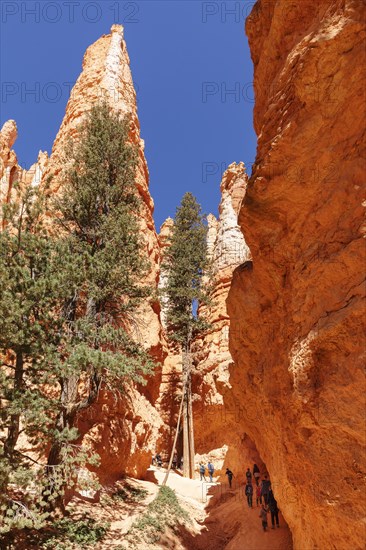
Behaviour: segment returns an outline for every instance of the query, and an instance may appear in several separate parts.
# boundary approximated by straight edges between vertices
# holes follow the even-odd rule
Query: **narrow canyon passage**
[[[186,341],[176,339],[176,322],[167,312],[180,299],[168,297],[169,275],[167,264],[178,219],[169,217],[157,228],[144,142],[148,108],[142,103],[142,126],[123,25],[115,23],[87,49],[50,156],[42,150],[29,170],[22,167],[13,147],[18,134],[16,121],[7,120],[0,131],[0,200],[6,213],[19,211],[23,191],[36,190],[41,203],[67,197],[68,166],[76,163],[68,143],[83,143],[84,123],[103,97],[107,114],[127,123],[125,139],[113,151],[128,145],[136,154],[131,197],[139,205],[126,232],[126,243],[134,235],[142,244],[131,266],[142,261],[136,288],[120,288],[128,246],[111,231],[105,256],[105,231],[100,232],[100,259],[87,277],[93,253],[79,254],[87,240],[83,236],[75,249],[60,238],[59,212],[44,210],[45,226],[40,235],[41,250],[74,250],[65,262],[40,254],[39,275],[34,267],[33,228],[24,241],[24,254],[15,254],[18,217],[10,231],[6,217],[0,217],[7,253],[0,257],[0,270],[8,287],[0,293],[1,374],[0,379],[0,481],[5,470],[6,491],[0,490],[0,550],[73,550],[365,550],[365,541],[365,299],[364,193],[365,181],[365,11],[358,0],[256,0],[244,20],[253,69],[255,160],[240,153],[201,155],[197,178],[185,182],[193,191],[211,196],[212,189],[203,185],[203,166],[223,167],[218,212],[202,216],[203,253],[210,267],[203,263],[181,293],[189,299],[185,318],[189,317]],[[159,115],[157,129],[164,134],[164,142],[155,141],[156,129],[146,136],[146,152],[155,178],[157,164],[164,166],[169,191],[175,189],[181,167],[194,165],[190,149],[196,135],[206,146],[197,117],[188,122],[187,148],[176,137],[185,134],[171,115],[190,104],[178,101],[170,86],[164,90],[158,74],[170,74],[174,64],[163,65],[167,42],[149,68],[146,58],[150,42],[139,27],[125,29],[132,43],[133,60],[153,83],[152,91],[172,94],[175,109],[152,107]],[[43,521],[44,478],[64,467],[62,460],[46,461],[54,441],[69,450],[57,500],[66,505],[65,519],[75,536],[75,522],[98,536],[90,546],[71,539],[68,547],[53,510]],[[187,81],[190,95],[195,90],[199,110],[220,97],[227,129],[208,116],[204,130],[233,146],[231,101],[237,103],[232,82],[221,82],[221,92],[202,99],[200,84],[220,87],[215,82]],[[254,478],[252,508],[245,493],[247,468],[253,473],[257,464],[261,482],[267,478],[279,507],[279,527],[263,529]],[[93,163],[90,178],[97,227],[102,209],[105,229],[122,227],[124,218],[107,218],[119,208],[102,207]],[[102,154],[98,166],[106,168],[104,189],[115,191],[114,164]],[[183,42],[178,44],[187,65],[190,28],[182,21]],[[232,60],[223,41],[215,66],[226,69]],[[190,6],[227,10],[226,2],[183,2]],[[89,309],[93,310],[95,286],[106,311],[92,313],[89,335]],[[213,463],[215,482],[200,481],[200,469]],[[209,279],[208,301],[189,292]],[[208,50],[222,38],[205,36],[200,25],[199,41]],[[10,545],[2,546],[2,520],[10,531]],[[181,161],[168,169],[173,146]],[[145,17],[158,40],[167,37]],[[162,488],[170,457],[176,464]],[[240,139],[247,140],[251,120],[243,125]],[[240,81],[253,79],[238,66]],[[23,356],[31,340],[35,344],[24,362]],[[194,479],[182,476],[188,464]],[[157,205],[166,198],[162,192],[154,198]],[[228,483],[227,468],[234,474],[231,488]],[[183,68],[180,57],[173,60],[179,71]],[[183,249],[181,268],[190,254]],[[30,258],[28,271],[23,268],[23,258]],[[215,77],[204,70],[199,79]],[[74,208],[84,204],[81,192]],[[43,321],[35,323],[42,305]],[[58,426],[71,410],[70,421]],[[71,500],[64,499],[64,483]],[[166,3],[156,2],[156,13]],[[121,262],[116,271],[115,251]],[[26,318],[30,336],[23,331]],[[65,284],[65,295],[56,291]],[[131,297],[131,313],[125,312]]]
[[[185,550],[205,550],[209,548],[213,550],[292,550],[293,546],[291,532],[281,512],[279,514],[279,528],[272,529],[270,514],[268,516],[268,527],[266,532],[263,531],[259,514],[261,505],[257,505],[255,496],[253,500],[253,507],[249,508],[244,491],[244,482],[242,476],[237,475],[230,489],[223,471],[214,484],[183,478],[179,474],[172,472],[169,477],[168,486],[174,489],[183,507],[188,509],[191,517],[197,522],[193,530],[191,526],[180,526],[177,532],[178,538]],[[149,471],[149,479],[154,479],[160,483],[165,473],[165,469]],[[162,543],[161,548],[176,548],[167,544]]]

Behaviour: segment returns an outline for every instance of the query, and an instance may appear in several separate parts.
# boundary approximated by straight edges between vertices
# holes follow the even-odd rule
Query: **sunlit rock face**
[[[9,202],[14,192],[14,183],[20,180],[22,170],[20,166],[19,166],[17,157],[12,147],[17,137],[17,126],[15,120],[10,120],[5,122],[0,132],[0,205]],[[0,212],[0,219],[2,216],[2,212]]]
[[[241,203],[245,195],[248,179],[243,162],[238,164],[232,163],[224,174],[221,183],[221,199],[218,219],[212,215],[208,215],[208,254],[212,262],[211,289],[212,304],[209,308],[201,307],[199,312],[206,315],[211,325],[210,330],[202,337],[197,339],[194,344],[195,368],[193,372],[194,414],[197,463],[204,456],[210,456],[218,469],[225,463],[228,447],[231,442],[230,467],[239,471],[243,466],[239,463],[243,455],[245,430],[238,434],[236,403],[232,400],[230,370],[233,362],[228,346],[230,321],[226,308],[226,301],[234,269],[250,260],[250,252],[238,225],[237,218]]]
[[[257,2],[246,24],[254,67],[255,106],[254,118],[258,141],[257,157],[239,216],[239,222],[252,255],[252,264],[242,265],[235,271],[228,301],[230,320],[230,351],[235,363],[230,370],[231,397],[242,412],[246,430],[267,466],[274,484],[279,505],[291,529],[296,550],[364,548],[365,400],[364,282],[365,252],[362,229],[364,217],[364,111],[365,15],[362,3],[356,1],[276,0]]]
[[[15,120],[7,120],[0,131],[0,206],[12,201],[16,201],[20,199],[20,193],[28,186],[37,187],[40,183],[48,162],[48,156],[46,152],[40,151],[36,162],[27,170],[20,166],[15,152],[12,148],[18,136],[18,130]],[[4,213],[0,209],[0,221]],[[5,222],[1,222],[3,226]]]

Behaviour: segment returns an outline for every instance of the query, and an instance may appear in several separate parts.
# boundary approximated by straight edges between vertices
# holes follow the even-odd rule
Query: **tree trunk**
[[[11,459],[14,453],[15,447],[17,443],[19,435],[20,427],[20,414],[12,414],[10,418],[10,424],[8,428],[8,433],[6,439],[4,443],[4,455]],[[17,394],[22,390],[24,370],[24,360],[22,351],[16,351],[16,360],[14,377],[13,392],[13,398],[17,400]]]
[[[183,352],[183,376],[187,381],[185,387],[183,414],[183,476],[193,479],[195,475],[194,456],[194,437],[193,422],[192,405],[191,382],[191,359],[188,344]]]
[[[182,354],[183,372],[183,381],[187,380],[186,384],[183,383],[183,477],[190,477],[190,457],[189,438],[188,415],[188,395],[189,373],[188,371],[189,367],[187,359],[187,354],[184,350]]]
[[[194,459],[195,455],[194,434],[193,414],[192,407],[192,392],[191,379],[190,364],[189,366],[189,376],[187,386],[187,395],[188,417],[188,434],[190,454],[190,465],[189,463],[190,471],[190,478],[194,480],[195,474],[195,464]],[[189,355],[189,364],[191,359]]]
[[[186,377],[183,381],[182,394],[180,406],[177,423],[176,431],[174,439],[167,472],[164,479],[162,483],[162,487],[166,485],[171,468],[175,451],[176,451],[176,446],[179,433],[180,424],[183,408],[185,395],[185,391],[187,383]]]

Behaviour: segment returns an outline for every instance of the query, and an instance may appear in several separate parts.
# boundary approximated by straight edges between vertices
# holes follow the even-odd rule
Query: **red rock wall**
[[[206,315],[211,327],[208,332],[196,340],[193,347],[195,367],[192,375],[194,425],[196,452],[196,466],[202,460],[207,463],[208,457],[212,460],[217,470],[222,469],[224,465],[234,469],[235,479],[242,479],[247,466],[252,466],[259,456],[252,453],[244,429],[240,430],[237,404],[231,391],[230,368],[234,365],[229,349],[229,330],[230,322],[226,306],[226,300],[230,287],[234,268],[250,259],[250,253],[237,222],[238,211],[245,194],[248,178],[244,164],[232,163],[223,175],[221,186],[221,199],[219,207],[219,219],[212,215],[208,215],[208,253],[212,261],[212,304],[208,310],[204,307],[200,307],[200,313]]]
[[[230,350],[235,362],[229,376],[233,389],[230,399],[237,403],[247,432],[256,445],[270,473],[280,507],[292,531],[295,550],[364,548],[365,526],[363,522],[365,503],[365,381],[363,373],[365,354],[365,290],[364,283],[365,249],[363,235],[365,154],[364,129],[365,12],[361,2],[354,0],[276,0],[257,2],[246,24],[254,67],[255,105],[254,118],[258,141],[257,157],[238,220],[252,254],[253,264],[236,269],[228,300],[228,309],[231,323]]]

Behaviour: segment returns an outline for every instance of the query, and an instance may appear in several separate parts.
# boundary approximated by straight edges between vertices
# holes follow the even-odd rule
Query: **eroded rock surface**
[[[364,217],[364,176],[365,170],[364,113],[365,14],[361,1],[276,0],[257,2],[246,24],[255,71],[254,82],[256,99],[254,117],[258,141],[257,158],[240,213],[239,222],[251,251],[253,264],[240,267],[235,272],[228,302],[231,326],[230,350],[236,364],[230,371],[233,398],[243,412],[247,432],[256,445],[270,472],[280,507],[292,531],[295,549],[364,549],[365,403],[364,277],[365,251],[362,229]]]
[[[196,450],[197,454],[196,462],[209,456],[214,461],[216,468],[221,468],[224,463],[228,465],[226,457],[228,447],[232,446],[229,457],[230,467],[236,469],[239,465],[239,460],[235,456],[239,457],[243,450],[242,444],[245,436],[244,429],[238,435],[238,410],[231,391],[230,368],[233,362],[229,349],[229,318],[226,308],[226,300],[235,268],[250,260],[250,253],[237,222],[238,212],[245,193],[248,179],[244,164],[232,163],[224,174],[221,183],[221,198],[218,220],[212,215],[208,215],[208,252],[212,262],[212,305],[207,312],[202,306],[201,312],[205,314],[211,325],[210,330],[201,338],[197,339],[194,345],[195,368],[192,381],[194,398],[194,410]]]

